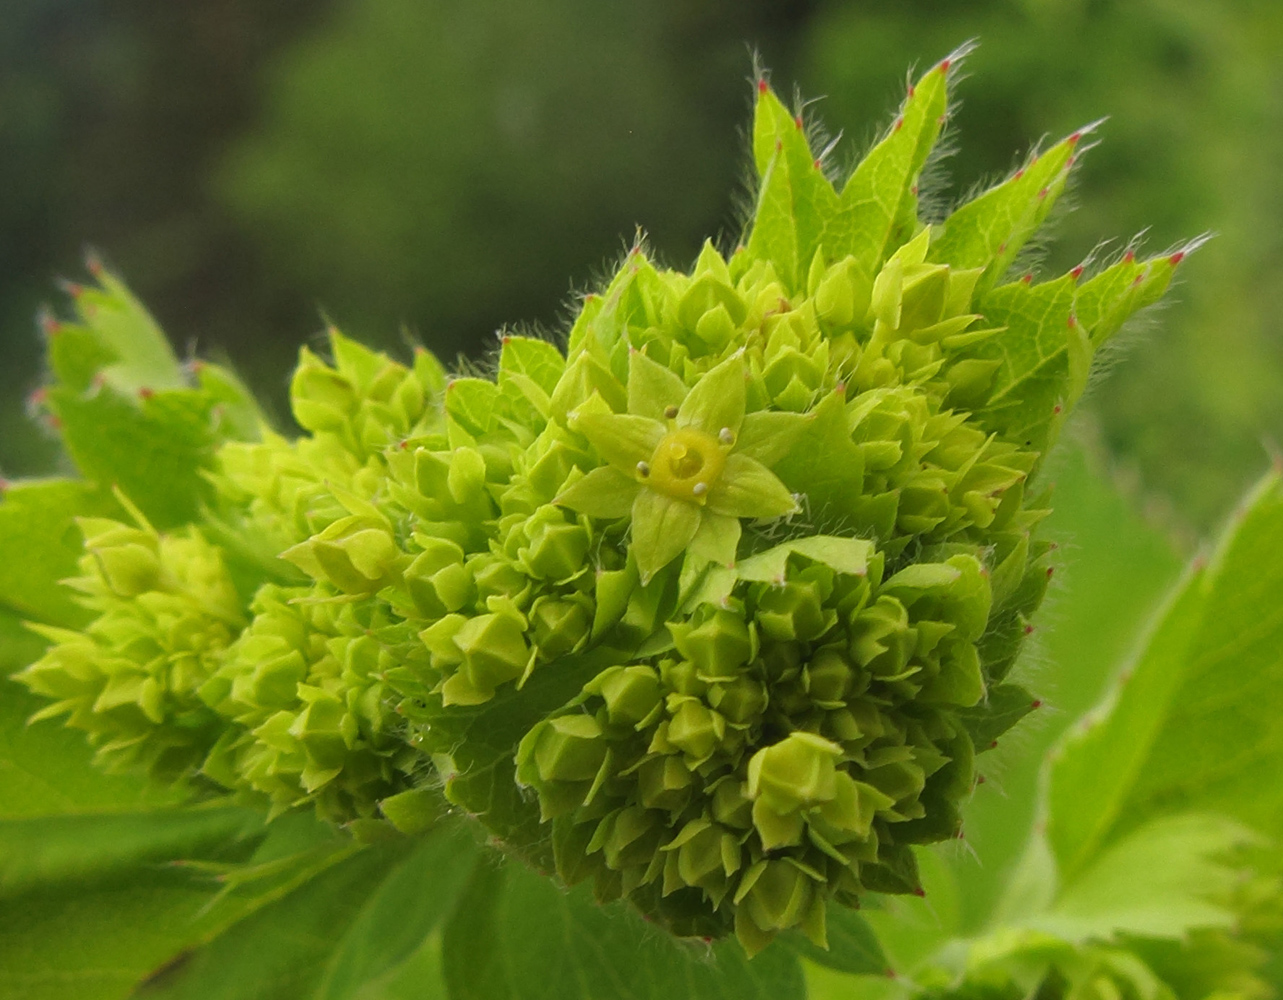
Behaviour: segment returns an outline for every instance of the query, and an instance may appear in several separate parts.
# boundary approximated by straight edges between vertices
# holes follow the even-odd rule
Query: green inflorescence
[[[829,903],[855,905],[862,894],[918,891],[913,847],[957,836],[976,756],[1033,704],[1008,676],[1050,576],[1050,545],[1036,534],[1046,503],[1034,486],[1042,459],[1086,383],[1094,350],[1167,287],[1181,252],[1036,282],[1009,273],[1065,186],[1082,138],[1076,133],[934,225],[919,218],[917,184],[946,119],[951,58],[917,80],[885,138],[837,185],[803,125],[761,81],[751,142],[760,185],[746,237],[726,255],[707,243],[689,274],[658,267],[639,244],[602,291],[585,297],[563,348],[537,338],[504,336],[492,377],[452,377],[424,350],[407,367],[330,331],[330,362],[305,349],[290,390],[302,437],[232,433],[203,460],[197,516],[159,532],[142,515],[82,521],[86,551],[74,586],[94,618],[83,631],[43,629],[52,646],[18,678],[89,735],[106,765],[148,768],[156,778],[259,799],[275,813],[310,804],[336,823],[422,826],[440,794],[490,831],[496,844],[570,884],[590,879],[600,900],[626,898],[675,934],[737,937],[751,953],[794,926],[822,944]]]

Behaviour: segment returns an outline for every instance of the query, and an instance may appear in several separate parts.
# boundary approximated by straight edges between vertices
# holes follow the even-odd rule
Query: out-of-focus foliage
[[[23,416],[23,392],[36,386],[42,348],[34,319],[39,306],[53,298],[55,277],[77,276],[79,255],[86,245],[98,247],[130,274],[184,347],[198,338],[207,352],[260,340],[275,326],[306,330],[311,308],[280,317],[259,292],[240,236],[206,190],[206,176],[230,137],[245,128],[255,105],[262,60],[328,8],[328,3],[211,0],[192,6],[140,0],[6,0],[0,13],[0,470],[9,475],[49,470],[55,450]],[[294,349],[290,343],[281,356],[276,383]],[[253,355],[234,351],[248,368]]]
[[[346,327],[386,343],[406,321],[444,358],[461,349],[474,353],[493,330],[508,322],[555,320],[574,282],[582,286],[623,251],[640,225],[661,255],[685,266],[705,236],[736,222],[726,200],[741,168],[735,123],[742,119],[749,42],[761,40],[772,57],[779,56],[773,37],[795,17],[797,4],[688,4],[666,0],[603,4],[592,0],[551,0],[522,6],[487,0],[462,6],[441,0],[344,3],[323,30],[299,42],[272,69],[261,128],[233,148],[218,178],[218,193],[255,236],[263,264],[275,277],[321,302]]]
[[[1205,530],[1264,463],[1260,439],[1283,435],[1283,207],[1278,175],[1283,151],[1283,5],[1266,0],[1227,4],[1211,0],[869,0],[833,1],[808,25],[807,53],[799,73],[809,95],[828,94],[821,106],[825,121],[868,133],[891,96],[886,85],[906,58],[930,59],[967,36],[980,39],[955,125],[970,141],[947,166],[956,181],[940,208],[977,179],[1006,171],[1031,134],[1062,135],[1105,114],[1110,115],[1081,173],[1080,209],[1064,218],[1048,271],[1074,265],[1104,232],[1124,242],[1149,225],[1144,244],[1154,251],[1200,229],[1216,231],[1217,241],[1190,271],[1159,334],[1134,336],[1129,361],[1093,401],[1111,450],[1140,466],[1146,488],[1170,495],[1186,520]]]

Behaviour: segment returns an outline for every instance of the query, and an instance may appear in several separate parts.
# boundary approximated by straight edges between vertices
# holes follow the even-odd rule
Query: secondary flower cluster
[[[679,934],[736,934],[751,953],[794,926],[823,943],[826,906],[918,887],[912,846],[956,836],[975,756],[1033,701],[1006,679],[1046,585],[1048,546],[1034,535],[1044,511],[1028,485],[1085,382],[1093,351],[1134,311],[1161,296],[1179,256],[1120,260],[1093,277],[999,283],[1063,186],[1079,136],[1071,137],[936,226],[917,219],[917,182],[946,111],[947,62],[917,83],[894,126],[840,188],[826,175],[799,122],[761,85],[752,145],[762,184],[746,240],[726,256],[707,243],[690,274],[658,268],[638,246],[601,293],[586,296],[563,349],[537,338],[504,337],[491,376],[449,377],[427,351],[407,367],[330,331],[331,363],[305,350],[290,390],[302,437],[226,441],[208,473],[218,492],[193,525],[161,534],[144,521],[87,521],[80,590],[95,620],[82,632],[45,630],[52,647],[20,678],[91,735],[103,760],[263,800],[274,813],[311,803],[334,821],[418,826],[413,810],[439,793],[490,830],[496,844],[571,883],[591,878],[600,899],[626,898]]]

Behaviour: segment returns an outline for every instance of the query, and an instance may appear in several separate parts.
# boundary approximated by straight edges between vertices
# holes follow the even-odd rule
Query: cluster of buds
[[[758,950],[778,931],[798,924],[822,942],[829,898],[853,904],[863,890],[910,891],[917,887],[910,845],[954,835],[960,826],[959,805],[972,786],[972,745],[953,709],[974,707],[985,695],[985,682],[977,643],[990,621],[991,592],[982,564],[971,554],[912,564],[883,580],[884,558],[864,540],[813,536],[747,558],[713,588],[701,591],[689,616],[669,624],[672,649],[639,662],[610,667],[591,680],[575,700],[528,732],[518,751],[517,779],[537,793],[543,820],[553,822],[558,869],[567,882],[592,877],[599,898],[633,897],[676,928],[734,929],[749,950]]]
[[[267,585],[260,589],[251,608],[252,621],[226,653],[220,669],[200,686],[198,695],[212,710],[232,721],[203,762],[202,774],[228,789],[249,788],[269,796],[274,814],[313,800],[321,815],[340,821],[372,816],[380,800],[407,788],[416,768],[416,757],[401,737],[395,714],[389,714],[388,674],[423,654],[413,634],[384,618],[371,603],[338,602],[315,590]]]
[[[155,780],[168,784],[198,768],[221,729],[221,719],[200,700],[197,692],[214,672],[244,622],[242,605],[219,550],[192,529],[159,535],[138,511],[131,509],[136,525],[103,518],[79,518],[85,546],[79,575],[66,582],[95,617],[83,631],[30,625],[53,643],[44,656],[17,676],[31,691],[54,700],[36,718],[67,716],[67,724],[87,732],[102,765],[114,770],[143,769]]]
[[[1128,254],[1090,277],[1003,280],[1064,186],[1082,134],[1069,137],[935,226],[917,218],[917,184],[947,112],[948,59],[914,85],[894,126],[841,185],[835,185],[797,118],[760,81],[752,141],[761,188],[747,237],[727,255],[706,243],[690,274],[657,267],[638,245],[602,292],[585,297],[563,349],[533,337],[504,336],[491,376],[447,377],[427,351],[406,367],[330,331],[331,364],[305,349],[291,387],[294,415],[307,433],[294,442],[270,432],[219,449],[216,502],[182,533],[87,521],[85,575],[75,582],[98,617],[84,632],[47,632],[55,646],[21,678],[94,736],[104,755],[264,798],[275,812],[313,802],[326,818],[416,828],[436,811],[423,803],[439,793],[490,831],[495,843],[572,883],[590,878],[600,899],[626,898],[677,934],[736,935],[750,953],[792,927],[823,944],[827,906],[856,903],[862,893],[918,890],[913,847],[957,836],[976,758],[1033,700],[1006,680],[1047,584],[1049,547],[1035,532],[1046,511],[1030,484],[1086,381],[1093,353],[1133,312],[1161,297],[1183,252],[1141,261]],[[228,580],[219,548],[236,568],[243,601]]]

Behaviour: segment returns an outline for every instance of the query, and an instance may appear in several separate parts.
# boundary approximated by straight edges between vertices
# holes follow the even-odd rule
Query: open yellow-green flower
[[[636,350],[630,355],[627,414],[614,413],[596,396],[571,415],[571,427],[587,439],[606,463],[570,485],[556,502],[595,518],[632,517],[632,551],[643,583],[683,552],[727,565],[733,564],[741,532],[740,518],[771,519],[798,511],[796,499],[768,468],[786,453],[810,418],[794,413],[765,411],[746,414],[745,366],[738,353],[705,373],[689,391],[678,375]]]

